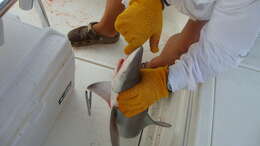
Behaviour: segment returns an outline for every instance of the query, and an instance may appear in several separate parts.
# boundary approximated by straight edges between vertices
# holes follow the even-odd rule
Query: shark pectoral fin
[[[121,145],[119,143],[119,134],[117,125],[116,121],[117,115],[117,111],[115,107],[112,107],[110,119],[110,134],[112,146],[117,146]]]
[[[156,121],[152,119],[148,113],[146,113],[146,115],[144,119],[144,128],[150,125],[155,125],[168,128],[172,126],[171,124],[164,122],[160,121]]]
[[[167,128],[170,128],[172,125],[168,123],[160,121],[154,121],[154,125],[155,123],[158,127],[159,126]]]
[[[87,87],[87,89],[91,92],[95,93],[96,94],[106,101],[109,106],[110,106],[111,100],[111,82],[109,81],[104,81],[100,82],[97,82],[92,84]]]

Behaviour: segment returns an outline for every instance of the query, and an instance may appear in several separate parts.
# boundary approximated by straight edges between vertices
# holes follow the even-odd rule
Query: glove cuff
[[[168,83],[168,74],[169,70],[168,66],[163,66],[165,67],[160,67],[162,68],[161,73],[164,75],[161,76],[164,83],[163,84],[163,88],[162,86],[161,93],[162,91],[161,95],[164,95],[162,98],[168,97],[169,96]]]

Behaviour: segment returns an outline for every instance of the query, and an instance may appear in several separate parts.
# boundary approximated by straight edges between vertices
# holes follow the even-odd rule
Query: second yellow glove
[[[160,68],[150,69],[141,69],[141,76],[142,78],[140,82],[135,86],[134,87],[120,93],[117,99],[118,101],[119,109],[125,116],[130,117],[131,117],[139,113],[144,111],[151,105],[161,98],[168,97],[169,93],[167,87],[167,83],[168,67],[158,67]]]
[[[117,17],[115,24],[115,29],[123,35],[128,44],[124,50],[125,54],[129,54],[137,48],[144,44],[150,37],[150,43],[151,51],[154,53],[159,51],[158,46],[162,29],[162,9],[163,5],[161,1],[162,0],[131,0],[128,8],[122,13]]]

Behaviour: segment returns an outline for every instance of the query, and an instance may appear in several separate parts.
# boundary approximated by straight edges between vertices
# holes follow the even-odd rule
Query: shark
[[[124,60],[122,62],[116,69],[116,73],[111,81],[105,81],[97,82],[90,84],[87,88],[86,93],[86,102],[89,116],[91,115],[92,93],[94,93],[103,99],[111,109],[110,116],[110,137],[112,146],[120,146],[120,136],[126,138],[132,138],[137,137],[144,128],[150,125],[155,125],[168,128],[171,127],[171,124],[165,122],[153,120],[151,116],[149,115],[148,110],[146,110],[134,116],[129,118],[124,115],[118,108],[116,101],[117,95],[121,92],[133,87],[140,82],[141,78],[140,74],[140,70],[143,66],[142,62],[143,52],[143,46],[137,49],[132,53]]]

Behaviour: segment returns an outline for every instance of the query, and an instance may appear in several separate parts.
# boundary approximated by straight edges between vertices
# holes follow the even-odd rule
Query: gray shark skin
[[[149,115],[147,110],[136,115],[130,118],[124,116],[115,105],[111,105],[112,96],[112,92],[118,93],[126,90],[132,87],[137,84],[140,80],[140,73],[139,71],[142,65],[143,48],[141,47],[133,52],[126,60],[116,75],[113,79],[112,82],[108,81],[98,82],[92,84],[87,87],[88,93],[86,90],[86,99],[88,110],[89,115],[91,115],[91,110],[92,92],[99,96],[106,101],[108,105],[111,109],[110,122],[110,134],[112,146],[120,146],[119,137],[120,136],[127,138],[132,138],[138,136],[142,130],[146,127],[150,125],[155,125],[165,127],[171,127],[171,125],[167,123],[159,121],[154,121]]]
[[[128,57],[124,62],[123,64],[115,76],[112,81],[112,90],[117,93],[124,91],[132,87],[138,83],[141,79],[140,74],[140,69],[142,66],[142,59],[143,53],[143,49],[142,47],[136,50],[131,54]]]

